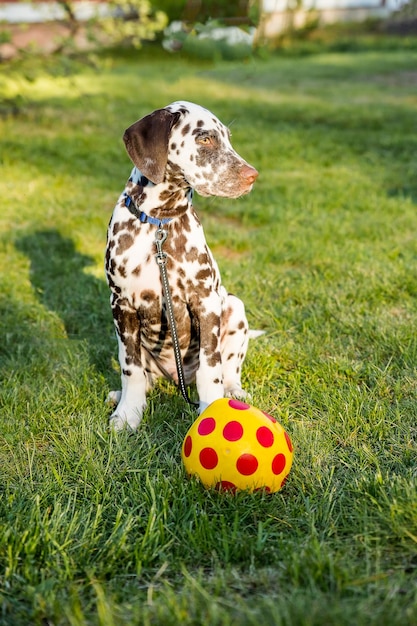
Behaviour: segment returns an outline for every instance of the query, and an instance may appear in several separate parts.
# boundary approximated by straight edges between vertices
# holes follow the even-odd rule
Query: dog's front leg
[[[110,424],[116,430],[120,430],[127,426],[134,430],[139,426],[146,403],[147,377],[141,362],[140,339],[140,325],[136,310],[131,307],[125,299],[120,300],[116,298],[112,305],[113,316],[119,345],[119,361],[121,369],[121,378],[122,388],[118,405],[110,419]]]
[[[242,389],[241,382],[241,370],[248,346],[249,336],[249,330],[243,302],[234,295],[228,294],[222,317],[221,342],[221,347],[225,396],[243,399],[249,395]]]
[[[201,413],[209,404],[218,399],[224,397],[224,391],[221,356],[220,339],[221,301],[219,296],[213,292],[208,298],[200,303],[198,307],[199,313],[198,312],[200,339],[199,366],[196,373],[196,382],[199,399],[199,412]]]

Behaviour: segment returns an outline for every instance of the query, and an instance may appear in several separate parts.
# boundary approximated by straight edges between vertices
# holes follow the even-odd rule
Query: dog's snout
[[[249,184],[253,184],[257,178],[259,174],[257,170],[251,166],[246,164],[242,167],[240,174],[243,179]]]

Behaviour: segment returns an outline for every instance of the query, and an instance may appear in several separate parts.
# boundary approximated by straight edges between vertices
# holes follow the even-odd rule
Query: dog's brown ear
[[[180,113],[172,113],[165,109],[159,109],[139,120],[129,127],[125,132],[123,138],[127,151],[133,163],[144,175],[148,179],[155,184],[161,183],[164,179],[165,171],[167,163],[169,136],[173,125],[179,120]]]

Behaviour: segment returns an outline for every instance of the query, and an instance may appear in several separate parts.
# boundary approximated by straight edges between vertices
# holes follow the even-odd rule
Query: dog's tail
[[[264,334],[265,334],[266,331],[262,330],[254,330],[250,329],[249,332],[249,339],[254,339]]]

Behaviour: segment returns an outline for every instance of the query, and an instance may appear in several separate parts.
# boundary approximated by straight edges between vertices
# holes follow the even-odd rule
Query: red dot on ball
[[[189,457],[191,453],[192,449],[192,439],[190,435],[188,435],[184,443],[184,455],[187,457]]]
[[[206,418],[205,418],[199,423],[198,428],[198,433],[203,436],[206,435],[210,434],[215,429],[216,423],[214,418],[210,417]]]
[[[250,408],[250,405],[247,404],[241,401],[234,399],[230,399],[228,402],[229,406],[234,409],[241,410],[246,410]]]
[[[262,492],[269,493],[271,492],[271,488],[268,486],[261,486],[263,487],[259,487],[254,490],[256,492]]]
[[[274,458],[272,462],[272,471],[275,475],[279,475],[284,470],[286,463],[286,459],[284,454],[280,453],[274,457]]]
[[[270,447],[273,445],[274,441],[274,436],[272,432],[269,428],[265,426],[262,426],[256,430],[256,437],[260,445],[266,448]]]
[[[243,432],[243,427],[239,422],[235,421],[229,421],[225,426],[223,430],[223,436],[226,440],[231,441],[237,441],[242,438]]]
[[[224,490],[225,491],[235,492],[236,490],[236,485],[233,483],[229,481],[221,480],[223,481],[219,481],[216,485],[215,488],[220,491]]]
[[[290,438],[286,431],[285,433],[284,431],[285,438],[288,446],[289,451],[292,452],[293,450],[293,446]]]
[[[237,459],[236,466],[237,469],[240,474],[247,476],[251,475],[255,473],[258,467],[258,461],[255,456],[251,454],[247,453],[243,454]]]
[[[218,457],[216,451],[212,448],[206,448],[202,449],[199,455],[199,459],[202,466],[206,469],[213,469],[217,466],[218,462]]]

